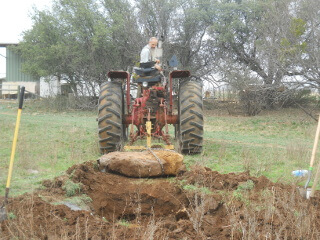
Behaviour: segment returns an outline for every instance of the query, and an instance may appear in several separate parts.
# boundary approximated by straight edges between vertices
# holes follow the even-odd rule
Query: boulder
[[[154,154],[158,157],[159,161],[149,150],[141,152],[113,152],[103,155],[98,161],[100,170],[104,170],[114,172],[130,177],[138,177],[142,178],[146,177],[167,176],[174,176],[176,175],[185,168],[183,161],[183,156],[177,152],[166,150],[153,150]]]

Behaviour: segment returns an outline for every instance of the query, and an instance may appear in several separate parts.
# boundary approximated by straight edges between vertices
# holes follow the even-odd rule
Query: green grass
[[[298,110],[285,109],[280,111],[266,112],[254,117],[236,117],[228,115],[215,114],[214,111],[206,112],[205,119],[204,150],[201,155],[185,156],[185,162],[188,168],[195,164],[203,165],[222,173],[250,171],[251,175],[258,176],[265,175],[273,181],[292,182],[296,180],[291,175],[291,171],[298,169],[307,169],[311,153],[316,125],[314,121]],[[17,195],[38,188],[43,179],[51,179],[64,173],[72,165],[86,161],[95,160],[99,157],[96,112],[87,112],[75,111],[58,113],[39,108],[32,102],[26,101],[23,109],[13,173],[10,195]],[[17,113],[17,102],[0,102],[0,195],[4,194],[6,180]],[[169,132],[173,132],[172,127]]]
[[[72,165],[86,161],[98,159],[99,155],[98,150],[96,117],[94,112],[79,112],[61,113],[45,112],[40,113],[31,108],[27,100],[22,114],[14,165],[10,194],[13,195],[24,193],[38,187],[43,179],[49,179],[62,174]],[[0,102],[0,127],[1,131],[0,146],[0,194],[3,194],[6,180],[16,119],[16,104]],[[38,173],[33,173],[35,169]]]
[[[293,181],[291,174],[292,170],[308,168],[309,161],[314,138],[314,134],[316,127],[316,123],[298,110],[285,109],[280,111],[269,112],[253,117],[233,117],[228,115],[222,116],[216,116],[208,114],[205,123],[205,149],[203,154],[196,159],[188,156],[192,164],[200,161],[205,165],[213,169],[224,173],[245,171],[249,170],[251,174],[257,176],[264,175],[274,181],[281,180],[287,182]]]
[[[62,188],[66,193],[66,196],[69,197],[75,196],[77,194],[81,192],[81,183],[74,183],[73,181],[69,180],[67,180],[64,184]]]

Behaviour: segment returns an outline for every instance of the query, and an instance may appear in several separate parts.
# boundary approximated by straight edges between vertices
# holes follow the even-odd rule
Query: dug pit
[[[124,218],[132,220],[136,218],[137,214],[147,216],[154,215],[158,217],[169,215],[178,211],[181,207],[187,203],[186,197],[183,193],[180,188],[166,179],[147,179],[131,178],[107,172],[105,173],[95,170],[92,164],[88,163],[87,164],[77,165],[69,169],[67,173],[72,174],[72,181],[79,182],[83,185],[83,190],[92,200],[92,205],[95,213],[107,219],[117,219]]]

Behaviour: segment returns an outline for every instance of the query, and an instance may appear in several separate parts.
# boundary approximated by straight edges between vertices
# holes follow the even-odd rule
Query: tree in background
[[[130,1],[126,0],[55,0],[51,11],[34,11],[33,18],[34,24],[32,29],[24,33],[23,42],[17,47],[26,61],[24,70],[36,76],[56,76],[71,83],[75,92],[79,82],[85,82],[89,92],[94,96],[96,87],[106,80],[106,73],[112,69],[126,70],[138,63],[140,51],[150,36],[164,36],[164,57],[168,60],[174,53],[178,56],[181,68],[188,69],[203,80],[228,83],[240,91],[251,85],[259,85],[273,91],[283,84],[299,86],[307,82],[315,87],[319,88],[319,2],[315,0],[168,0],[161,1],[141,0]],[[276,96],[269,93],[267,104],[271,106]]]
[[[254,1],[246,0],[224,0],[211,5],[210,11],[212,18],[212,24],[208,32],[210,39],[210,45],[213,63],[208,70],[214,69],[213,73],[219,73],[222,81],[227,82],[240,90],[244,90],[253,84],[262,86],[265,90],[266,105],[271,107],[277,98],[276,92],[279,87],[290,80],[297,79],[299,84],[304,84],[309,80],[303,67],[306,65],[306,60],[315,52],[310,48],[313,44],[308,43],[308,33],[310,29],[307,22],[316,20],[316,14],[312,15],[306,15],[306,2],[295,0],[285,0],[281,1],[273,0],[258,0]],[[319,5],[314,2],[313,7],[317,6],[315,11],[319,13]],[[285,97],[287,92],[283,91],[280,94]],[[319,29],[319,25],[315,28]]]
[[[52,11],[41,11],[35,10],[32,18],[34,23],[32,29],[24,33],[23,41],[17,47],[26,61],[24,65],[24,70],[36,76],[55,76],[59,79],[63,79],[70,83],[75,93],[77,94],[76,86],[84,86],[77,83],[82,82],[86,83],[84,91],[94,96],[96,93],[96,86],[107,79],[106,73],[111,69],[120,69],[134,63],[138,50],[135,50],[135,45],[139,39],[140,35],[134,21],[131,21],[130,14],[124,14],[131,11],[131,7],[127,1],[110,1],[106,0],[102,5],[92,0],[58,0],[53,3]]]
[[[304,0],[300,1],[297,1],[297,14],[299,17],[294,29],[294,35],[298,35],[300,40],[296,45],[298,44],[303,51],[303,54],[297,58],[290,59],[290,70],[292,73],[292,75],[299,74],[313,87],[319,90],[320,84],[320,20],[319,16],[320,12],[320,2],[316,0]],[[298,84],[302,82],[300,79],[295,80]],[[292,45],[291,41],[289,45]]]

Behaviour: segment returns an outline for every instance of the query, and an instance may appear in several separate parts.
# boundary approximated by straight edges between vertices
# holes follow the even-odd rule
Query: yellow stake
[[[23,85],[19,93],[19,104],[17,116],[15,129],[13,141],[12,146],[11,156],[10,161],[8,175],[5,192],[5,196],[3,205],[0,208],[0,222],[6,220],[7,218],[5,207],[7,205],[8,201],[9,192],[11,179],[12,177],[13,166],[15,153],[17,141],[19,128],[20,122],[24,96],[25,88]]]
[[[22,109],[18,109],[18,111],[17,116],[15,129],[14,136],[13,140],[12,149],[11,155],[9,168],[7,181],[6,188],[9,188],[10,186],[10,185],[12,174],[14,160],[16,147],[18,135],[19,128],[21,116]]]

